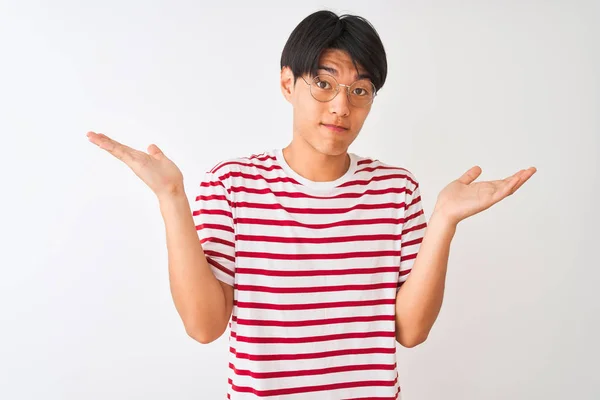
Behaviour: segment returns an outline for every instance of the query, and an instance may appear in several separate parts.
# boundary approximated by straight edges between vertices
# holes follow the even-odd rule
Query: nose
[[[348,87],[344,86],[340,86],[340,89],[337,95],[329,102],[330,106],[330,112],[333,114],[344,117],[349,115],[350,110],[349,105]]]

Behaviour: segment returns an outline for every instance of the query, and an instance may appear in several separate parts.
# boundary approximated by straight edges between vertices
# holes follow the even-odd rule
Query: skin
[[[233,288],[217,280],[212,275],[200,248],[193,248],[198,242],[185,195],[181,170],[153,143],[146,152],[135,150],[100,133],[88,132],[87,136],[90,141],[128,165],[151,189],[158,198],[167,229],[167,243],[169,248],[171,285],[175,303],[190,336],[203,343],[208,343],[219,337],[225,330],[231,313],[233,298]],[[426,341],[442,306],[450,245],[460,222],[489,208],[516,192],[537,171],[535,167],[523,169],[504,179],[499,180],[475,182],[482,172],[480,166],[474,166],[444,188],[438,195],[437,200],[411,273],[398,292],[396,300],[396,340],[405,347],[413,347]],[[283,154],[290,167],[307,179],[318,182],[335,180],[344,175],[349,166],[348,148],[357,137],[373,105],[366,107],[354,107],[349,101],[343,90],[330,102],[319,102],[311,96],[309,86],[299,77],[295,84],[292,71],[285,66],[281,72],[281,92],[293,108],[293,139],[283,150]],[[317,73],[331,73],[340,83],[349,85],[366,72],[361,66],[355,67],[347,52],[335,49],[323,51],[318,65],[328,68]],[[341,125],[348,129],[342,132],[333,132],[323,124]],[[207,297],[199,300],[198,293],[205,293]],[[312,78],[306,74],[305,78],[309,83]]]

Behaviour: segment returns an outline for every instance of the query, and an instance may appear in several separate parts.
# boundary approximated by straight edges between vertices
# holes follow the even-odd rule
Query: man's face
[[[286,67],[282,71],[282,90],[286,99],[292,103],[293,107],[294,141],[303,141],[301,148],[307,144],[322,155],[338,156],[346,153],[350,145],[358,135],[371,108],[371,104],[365,107],[355,106],[349,102],[346,88],[342,86],[336,97],[328,102],[321,102],[312,97],[310,88],[300,76],[293,85],[293,75],[290,69]],[[318,74],[330,74],[341,84],[350,85],[367,72],[359,65],[357,71],[349,55],[344,50],[332,49],[323,52],[320,58]],[[327,125],[335,125],[347,128],[341,131],[327,127]],[[313,76],[304,75],[306,82],[311,83]]]

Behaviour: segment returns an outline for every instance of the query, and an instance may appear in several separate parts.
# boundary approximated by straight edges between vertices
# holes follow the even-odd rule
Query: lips
[[[345,128],[347,127],[331,124],[324,124],[322,125],[332,130],[337,131],[343,131],[348,129],[349,128]]]

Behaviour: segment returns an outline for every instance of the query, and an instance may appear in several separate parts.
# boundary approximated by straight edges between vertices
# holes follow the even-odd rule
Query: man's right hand
[[[156,194],[159,199],[175,195],[184,193],[183,175],[177,166],[168,158],[164,154],[155,144],[148,145],[148,153],[133,149],[114,140],[101,133],[90,132],[86,134],[90,141],[122,161],[131,168],[136,175]]]

